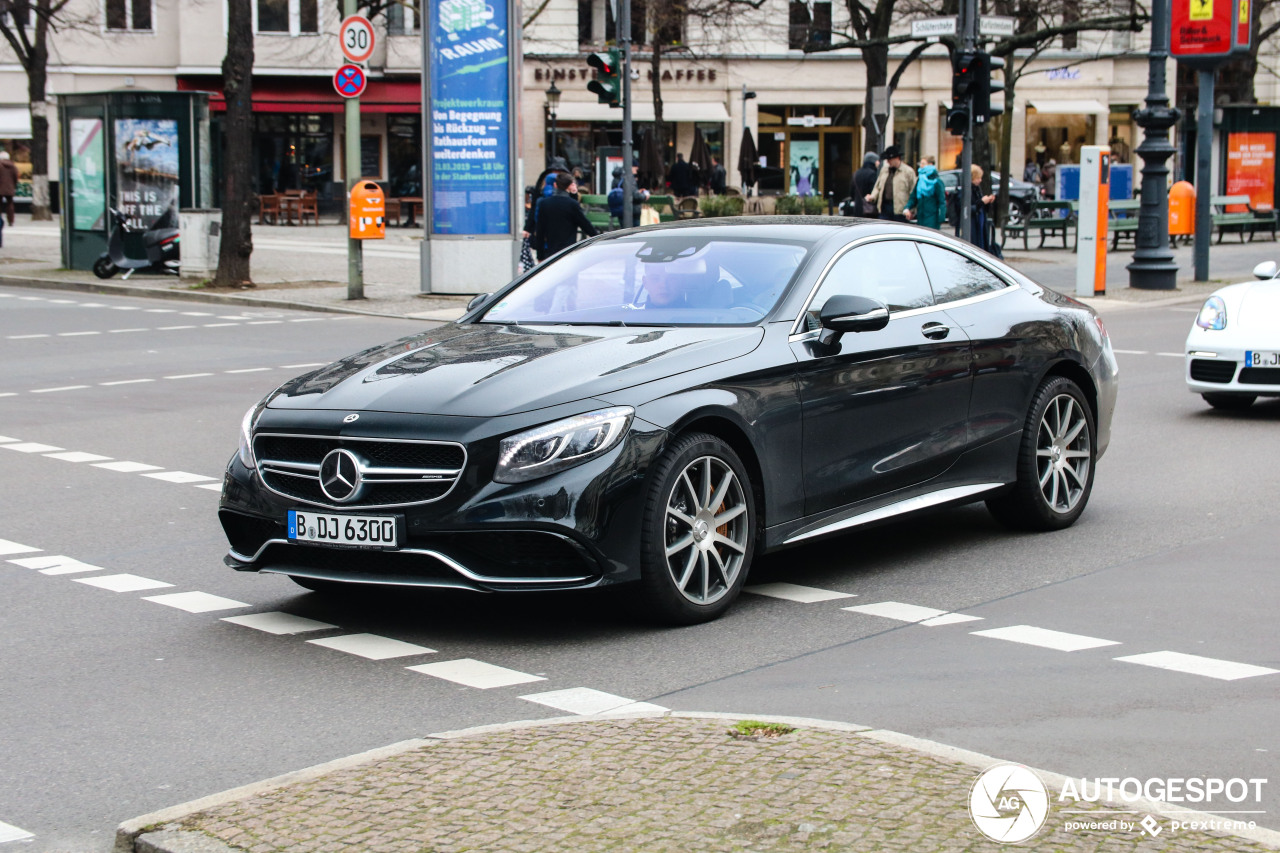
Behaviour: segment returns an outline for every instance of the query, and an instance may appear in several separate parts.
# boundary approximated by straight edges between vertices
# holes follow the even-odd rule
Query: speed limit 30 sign
[[[341,50],[346,58],[353,63],[362,63],[368,60],[373,53],[375,42],[375,36],[373,25],[365,16],[353,15],[344,19],[341,25],[339,33]]]

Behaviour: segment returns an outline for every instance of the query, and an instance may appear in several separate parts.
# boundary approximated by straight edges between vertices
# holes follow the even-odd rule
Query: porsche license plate
[[[288,538],[292,541],[346,546],[362,548],[394,549],[399,547],[399,516],[338,515],[294,510],[288,513]]]
[[[1280,352],[1272,351],[1245,351],[1245,367],[1280,367]]]

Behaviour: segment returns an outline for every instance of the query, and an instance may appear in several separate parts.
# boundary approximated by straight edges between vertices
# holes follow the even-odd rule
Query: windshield
[[[489,323],[607,325],[752,325],[772,309],[811,246],[808,242],[699,236],[692,229],[601,241],[568,254],[538,270],[484,313],[480,321]]]

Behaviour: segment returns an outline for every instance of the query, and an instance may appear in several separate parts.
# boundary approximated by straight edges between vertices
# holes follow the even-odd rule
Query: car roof
[[[596,239],[609,239],[676,230],[695,229],[713,237],[720,231],[724,237],[738,239],[754,236],[775,238],[789,236],[806,241],[815,242],[823,239],[842,229],[861,228],[871,231],[880,226],[897,224],[874,219],[855,217],[813,216],[737,216],[682,220],[654,225],[611,231]]]

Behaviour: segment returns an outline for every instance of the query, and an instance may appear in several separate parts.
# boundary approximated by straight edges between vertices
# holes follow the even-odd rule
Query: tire
[[[97,259],[92,268],[95,275],[101,279],[110,279],[120,270],[110,260],[108,257],[104,256]]]
[[[292,581],[305,589],[322,594],[331,594],[348,593],[352,590],[353,584],[337,581],[297,576],[289,576]]]
[[[1091,493],[1096,465],[1096,430],[1092,411],[1081,389],[1072,380],[1052,375],[1044,381],[1033,397],[1018,453],[1017,480],[1011,490],[987,501],[988,508],[1001,523],[1016,529],[1043,531],[1063,529],[1073,524],[1084,510]]]
[[[1256,400],[1256,395],[1217,393],[1205,393],[1201,395],[1205,402],[1215,409],[1225,411],[1243,411],[1249,409]]]
[[[641,564],[644,616],[669,623],[687,625],[710,621],[721,616],[738,596],[748,574],[756,542],[758,521],[753,485],[739,457],[724,441],[706,433],[693,433],[677,438],[652,467],[642,520]]]

